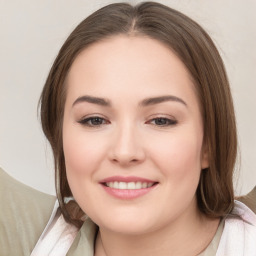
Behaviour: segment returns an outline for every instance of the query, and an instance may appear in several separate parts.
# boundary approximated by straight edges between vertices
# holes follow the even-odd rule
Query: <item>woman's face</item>
[[[67,77],[67,95],[65,107],[63,127],[63,137],[65,161],[68,181],[74,197],[80,206],[89,217],[103,229],[115,232],[130,234],[141,234],[169,226],[178,221],[185,223],[193,213],[197,212],[195,193],[198,185],[201,169],[208,166],[207,152],[203,151],[203,125],[198,102],[192,80],[184,65],[171,50],[158,41],[145,37],[116,36],[106,40],[96,43],[82,51],[75,60]]]

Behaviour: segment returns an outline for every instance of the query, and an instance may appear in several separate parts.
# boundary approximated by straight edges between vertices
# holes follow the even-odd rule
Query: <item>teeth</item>
[[[136,185],[135,182],[131,182],[127,183],[127,189],[135,189]]]
[[[120,189],[127,189],[127,184],[124,182],[119,182],[119,184],[118,184]]]
[[[112,182],[107,182],[106,185],[111,188],[118,189],[125,189],[132,190],[137,189],[148,188],[152,186],[153,186],[154,183],[140,182],[119,182],[116,181]]]

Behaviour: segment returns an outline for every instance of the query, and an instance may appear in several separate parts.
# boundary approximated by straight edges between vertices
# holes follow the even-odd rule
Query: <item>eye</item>
[[[150,123],[157,126],[163,127],[167,126],[176,125],[177,123],[177,121],[175,120],[163,117],[158,117],[153,119],[152,119],[147,122],[148,123]]]
[[[91,127],[97,127],[110,123],[107,120],[101,117],[96,116],[92,116],[92,117],[85,118],[77,122],[79,123],[86,126]]]

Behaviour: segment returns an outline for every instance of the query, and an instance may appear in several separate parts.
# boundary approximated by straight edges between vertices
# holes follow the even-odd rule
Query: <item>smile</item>
[[[138,177],[130,177],[114,176],[103,180],[102,179],[100,183],[105,192],[113,197],[124,200],[129,200],[137,198],[149,193],[160,183],[158,182]]]
[[[129,190],[142,189],[151,187],[155,184],[153,182],[147,183],[149,182],[139,182],[141,181],[133,182],[121,182],[115,181],[113,182],[108,182],[103,184],[106,185],[106,186],[114,189]]]

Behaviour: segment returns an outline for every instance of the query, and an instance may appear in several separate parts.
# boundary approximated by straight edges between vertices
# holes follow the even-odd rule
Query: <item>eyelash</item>
[[[95,128],[99,127],[106,124],[109,124],[110,122],[103,118],[98,116],[94,116],[90,117],[83,119],[77,122],[85,126]],[[164,127],[173,126],[177,124],[177,121],[173,119],[171,119],[164,117],[158,117],[151,119],[145,123],[147,124],[151,123],[153,121],[157,122],[156,121],[156,120],[162,122],[160,121],[164,121],[166,123],[164,124],[159,124],[157,125],[156,123],[153,125],[160,127]],[[96,119],[98,123],[100,121],[102,122],[99,124],[92,124],[92,121],[96,121]],[[103,120],[104,123],[102,123]]]
[[[103,118],[98,116],[94,116],[90,117],[83,119],[77,122],[85,126],[92,127],[98,127],[103,125],[102,123],[97,125],[91,123],[94,119],[94,121],[96,120],[100,121],[98,120],[105,121],[107,125],[107,123],[111,123],[109,122],[107,122],[106,119]]]
[[[151,122],[154,121],[155,121],[155,124],[154,125],[161,127],[164,127],[173,126],[177,124],[177,121],[174,119],[172,119],[164,117],[158,117],[151,119],[145,123]],[[156,120],[161,121],[159,120],[166,122],[165,124],[158,124],[158,125],[156,124]]]

